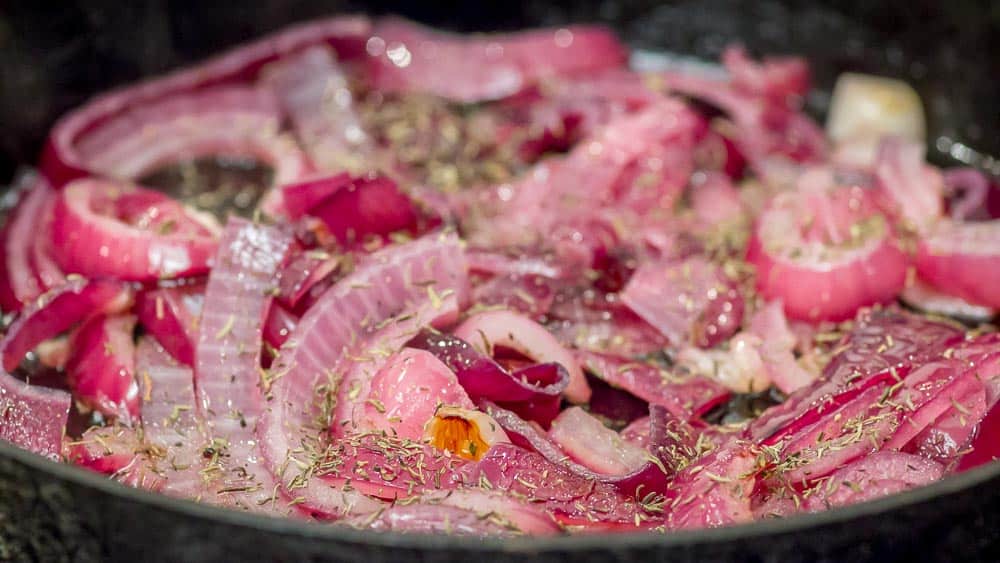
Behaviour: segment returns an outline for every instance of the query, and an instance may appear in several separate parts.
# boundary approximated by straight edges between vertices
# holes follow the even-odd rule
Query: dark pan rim
[[[520,552],[529,553],[552,551],[570,552],[609,548],[649,548],[724,543],[732,540],[777,535],[846,522],[861,517],[882,514],[937,498],[943,498],[995,480],[1000,485],[1000,462],[992,462],[962,473],[949,476],[934,484],[855,505],[784,519],[769,519],[732,527],[671,532],[664,534],[641,532],[605,534],[586,534],[554,537],[476,538],[444,535],[388,533],[378,533],[230,510],[189,500],[170,497],[145,490],[129,487],[85,469],[48,459],[0,441],[0,456],[12,459],[44,474],[132,502],[144,504],[188,517],[305,539],[405,549]]]

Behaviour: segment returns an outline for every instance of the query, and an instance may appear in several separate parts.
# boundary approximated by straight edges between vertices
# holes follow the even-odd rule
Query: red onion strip
[[[576,403],[584,403],[589,399],[590,390],[582,371],[570,354],[545,328],[528,318],[513,312],[500,310],[480,313],[471,317],[454,330],[454,334],[467,342],[482,342],[490,351],[495,346],[503,346],[511,348],[537,362],[554,362],[563,366],[569,372],[569,382],[564,393],[569,400]]]
[[[262,327],[274,287],[276,275],[292,242],[290,234],[276,228],[257,225],[241,219],[231,217],[219,245],[219,251],[207,284],[196,353],[195,386],[199,412],[206,420],[211,438],[224,440],[233,471],[242,466],[248,502],[266,502],[271,499],[274,480],[265,467],[249,462],[258,457],[255,429],[264,407],[261,385],[260,353],[262,341]],[[239,495],[230,495],[232,500],[239,501]]]
[[[39,238],[44,238],[45,231],[41,230],[41,219],[54,193],[44,179],[29,176],[23,179],[28,185],[19,204],[8,217],[0,238],[0,253],[0,305],[6,312],[19,311],[24,305],[45,291],[45,284],[36,274],[36,270],[30,266],[33,248]]]

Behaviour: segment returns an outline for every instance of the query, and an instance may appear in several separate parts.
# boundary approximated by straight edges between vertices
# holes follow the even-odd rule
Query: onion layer
[[[66,367],[69,383],[76,398],[91,408],[129,425],[138,420],[140,404],[138,384],[135,377],[135,348],[132,335],[137,319],[131,315],[97,316],[84,323],[74,334],[70,346],[70,354]]]
[[[478,314],[468,319],[455,329],[454,334],[467,342],[483,342],[490,351],[495,345],[511,348],[537,362],[553,362],[562,365],[569,374],[569,383],[566,387],[564,393],[568,400],[578,404],[588,402],[590,395],[590,390],[583,373],[570,354],[545,328],[526,317],[509,311],[492,311]]]
[[[945,293],[960,297],[972,303],[986,306],[995,309],[1000,309],[1000,285],[986,280],[996,280],[1000,274],[1000,219],[986,222],[957,223],[943,220],[919,243],[916,261],[918,275]]]
[[[433,94],[456,101],[469,103],[501,98],[515,93],[542,77],[619,67],[626,59],[625,49],[608,30],[594,26],[572,26],[564,29],[530,31],[506,36],[468,38],[436,32],[399,19],[383,19],[375,26],[373,38],[366,44],[372,59],[375,87],[390,91],[413,91]]]
[[[65,271],[92,277],[114,277],[125,280],[148,281],[207,273],[217,244],[213,225],[202,221],[193,211],[160,193],[128,185],[99,180],[83,179],[66,186],[62,191],[54,209],[52,240],[56,259]]]
[[[780,299],[789,318],[812,321],[839,321],[851,318],[859,307],[890,301],[903,289],[908,261],[895,242],[891,229],[884,217],[871,209],[863,193],[856,190],[838,190],[829,194],[786,193],[776,197],[758,219],[747,248],[746,259],[757,268],[757,288],[767,300]]]

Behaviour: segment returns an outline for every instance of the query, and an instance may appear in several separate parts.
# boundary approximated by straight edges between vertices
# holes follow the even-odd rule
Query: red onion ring
[[[252,81],[265,64],[312,45],[327,43],[343,56],[349,58],[358,56],[363,52],[365,39],[370,29],[368,19],[353,17],[337,17],[296,26],[273,35],[268,36],[211,59],[199,65],[159,78],[102,95],[81,108],[61,118],[53,128],[42,156],[40,168],[55,186],[61,186],[74,179],[94,173],[78,150],[77,143],[95,128],[132,108],[152,104],[180,95],[221,85]]]
[[[368,172],[376,166],[374,142],[362,127],[361,120],[353,108],[352,97],[345,74],[336,62],[334,54],[326,46],[316,46],[286,57],[270,66],[264,74],[264,82],[277,97],[284,111],[290,118],[301,144],[318,170],[330,172],[346,170],[356,174]]]
[[[429,93],[459,102],[470,103],[506,97],[546,76],[598,71],[607,68],[620,68],[627,57],[625,49],[608,30],[595,26],[572,26],[557,30],[537,30],[496,37],[464,37],[433,31],[417,24],[394,18],[384,18],[377,23],[367,47],[372,63],[373,82],[376,88],[388,91],[412,91]]]
[[[943,171],[943,180],[949,191],[953,193],[962,189],[961,197],[951,202],[951,218],[956,221],[965,221],[982,212],[986,212],[988,219],[997,217],[989,217],[988,202],[991,189],[991,182],[982,172],[974,168],[969,167],[965,168],[954,168]]]
[[[56,260],[65,271],[88,276],[109,276],[125,280],[148,281],[207,273],[217,245],[213,223],[206,221],[192,210],[160,193],[124,184],[92,179],[83,179],[66,186],[59,195],[53,214],[52,242]]]
[[[31,267],[31,261],[34,248],[39,239],[45,238],[43,228],[46,209],[49,205],[54,193],[43,177],[25,176],[18,181],[25,185],[21,201],[8,217],[0,236],[0,300],[0,307],[9,312],[21,310],[23,306],[43,293],[46,289],[46,284],[38,274],[38,269]]]
[[[766,300],[781,299],[788,318],[812,321],[828,320],[837,321],[851,318],[859,307],[890,301],[902,290],[905,280],[907,259],[895,242],[890,225],[883,216],[866,207],[866,195],[857,189],[821,194],[787,193],[777,196],[759,217],[747,247],[746,260],[757,268],[757,288]]]
[[[464,295],[468,267],[459,241],[455,236],[433,234],[410,243],[393,246],[372,255],[352,273],[332,286],[304,315],[292,335],[280,351],[268,379],[271,401],[261,417],[257,432],[265,466],[283,483],[281,468],[303,439],[309,439],[310,429],[317,414],[313,409],[315,390],[327,373],[341,374],[352,365],[350,358],[379,341],[375,324],[387,322],[385,329],[401,332],[392,336],[396,338],[411,328],[415,330],[445,311],[445,298],[451,294]],[[336,490],[314,479],[307,479],[304,488],[286,491],[288,495],[306,497],[305,507],[312,512],[335,517],[372,510],[375,504],[359,494]],[[401,315],[420,313],[404,321]]]

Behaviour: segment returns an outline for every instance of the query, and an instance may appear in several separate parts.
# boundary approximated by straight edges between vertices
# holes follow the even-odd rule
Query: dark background
[[[795,0],[785,1],[685,0],[665,2],[635,1],[515,2],[355,2],[300,0],[274,0],[223,2],[192,0],[76,0],[60,2],[9,0],[0,5],[0,181],[7,179],[17,164],[33,162],[47,128],[58,115],[107,87],[163,72],[288,23],[335,12],[398,13],[431,24],[458,30],[498,30],[571,21],[604,21],[614,26],[632,45],[669,49],[714,58],[728,41],[741,37],[754,52],[799,52],[812,58],[819,88],[828,88],[839,70],[852,69],[904,76],[917,85],[928,107],[932,136],[944,134],[996,155],[1000,150],[1000,2],[932,0],[863,1]]]

